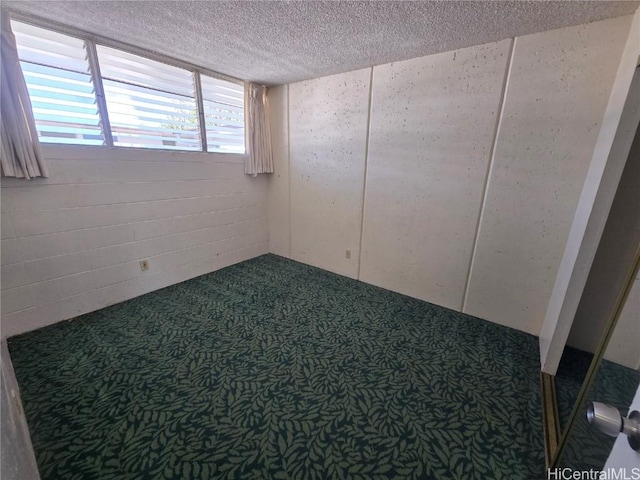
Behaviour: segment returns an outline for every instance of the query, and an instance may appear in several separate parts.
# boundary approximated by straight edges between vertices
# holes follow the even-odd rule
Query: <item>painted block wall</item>
[[[74,146],[43,145],[44,155],[49,160],[50,178],[26,181],[4,178],[1,183],[2,336],[6,337],[73,317],[266,253],[268,248],[266,179],[243,175],[243,156]],[[140,259],[148,259],[150,269],[143,272],[138,264]]]
[[[288,119],[290,128],[288,161],[281,161],[290,178],[290,222],[270,223],[270,230],[290,230],[292,258],[336,272],[375,284],[533,334],[539,334],[552,287],[630,25],[630,16],[516,38],[510,69],[505,79],[509,41],[381,66],[373,67],[370,128],[367,132],[365,70],[289,85]],[[333,133],[342,124],[341,134],[365,142],[364,157],[331,153],[336,139],[316,140],[327,127]],[[343,255],[357,237],[359,208],[364,211],[360,264],[354,266]],[[314,104],[304,104],[304,95],[291,95],[296,90],[316,94]],[[295,238],[298,242],[305,255],[296,255]],[[337,97],[328,84],[341,88]],[[286,126],[272,128],[282,136]],[[280,209],[288,208],[280,194]],[[505,107],[498,125],[495,116]],[[360,201],[355,193],[365,189]],[[336,197],[336,206],[326,203]],[[270,188],[287,188],[273,183]]]

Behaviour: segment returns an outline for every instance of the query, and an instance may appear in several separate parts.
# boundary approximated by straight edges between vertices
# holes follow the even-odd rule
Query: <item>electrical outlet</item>
[[[350,259],[351,257],[351,250],[346,250],[346,255],[345,255],[347,259]]]
[[[142,271],[145,271],[149,269],[149,265],[148,260],[142,260],[138,263],[140,263],[140,267]]]

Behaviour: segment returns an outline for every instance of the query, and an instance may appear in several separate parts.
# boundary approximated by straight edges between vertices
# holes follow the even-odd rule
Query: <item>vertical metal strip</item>
[[[288,188],[288,231],[289,235],[288,240],[288,258],[293,260],[292,253],[292,222],[291,201],[292,197],[291,190],[292,192],[291,183],[291,146],[290,123],[290,116],[291,112],[290,105],[290,84],[286,84],[287,99],[286,103],[287,119],[287,132],[286,136],[287,140],[287,166]]]
[[[371,68],[369,79],[368,107],[367,121],[365,139],[365,147],[363,180],[361,220],[360,225],[360,233],[357,272],[357,279],[360,280],[362,257],[363,235],[365,219],[365,212],[368,168],[368,161],[370,141],[370,134],[372,114],[372,102],[374,73],[374,65]]]
[[[471,255],[467,270],[463,295],[459,312],[468,313],[466,310],[468,297],[470,288],[470,281],[474,266],[478,247],[478,242],[487,200],[487,195],[494,166],[495,160],[496,149],[501,128],[505,105],[505,101],[508,91],[514,52],[517,39],[515,36],[511,41],[504,74],[500,99],[497,112],[492,144],[489,155],[489,160],[485,176],[479,210],[476,222],[474,238],[471,251]]]
[[[544,372],[540,372],[542,406],[544,439],[544,447],[546,463],[546,468],[551,468],[554,457],[558,449],[561,429],[560,428],[555,385],[555,377]]]
[[[199,125],[202,149],[203,153],[208,151],[206,134],[206,125],[204,111],[204,107],[202,89],[200,73],[197,71],[193,71],[194,81],[194,85],[195,89],[196,101],[198,112]]]
[[[103,86],[95,43],[91,40],[85,39],[85,47],[94,89],[98,111],[106,146],[110,147],[114,145],[113,140],[110,122],[109,120]]]

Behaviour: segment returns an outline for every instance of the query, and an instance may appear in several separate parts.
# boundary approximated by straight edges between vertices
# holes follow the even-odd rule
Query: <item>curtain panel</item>
[[[248,135],[249,151],[245,165],[245,174],[255,175],[265,173],[273,173],[273,161],[271,143],[271,137],[268,111],[267,87],[255,84],[250,84],[248,97],[249,131]]]
[[[9,15],[3,12],[1,16],[1,32],[0,59],[1,63],[0,92],[0,176],[29,179],[36,177],[47,177],[48,173],[40,147],[31,102],[19,61],[15,38],[12,32]]]

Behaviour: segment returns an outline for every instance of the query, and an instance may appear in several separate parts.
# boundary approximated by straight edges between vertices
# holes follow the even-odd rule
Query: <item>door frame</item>
[[[546,313],[539,336],[541,371],[552,375],[556,373],[600,239],[633,141],[640,117],[640,112],[629,98],[635,72],[640,62],[640,8],[634,15],[626,44],[624,48],[584,184],[550,298]]]

